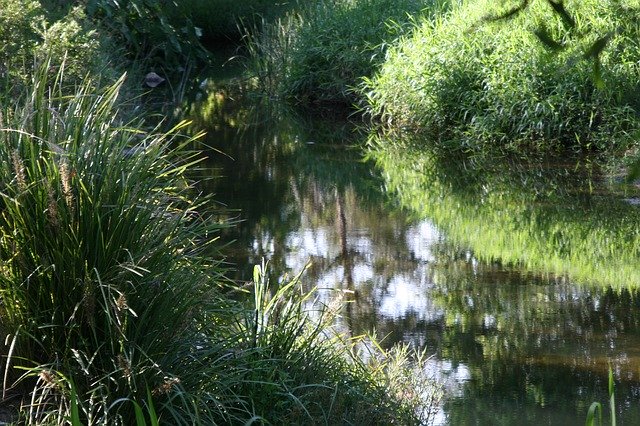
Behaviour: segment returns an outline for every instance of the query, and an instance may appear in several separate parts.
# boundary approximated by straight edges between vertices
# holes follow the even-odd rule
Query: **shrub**
[[[38,2],[34,1],[0,0],[0,78],[10,86],[16,82],[24,80],[32,62],[32,54],[38,42],[37,32],[44,23],[43,13]]]
[[[0,0],[0,94],[18,95],[31,78],[35,64],[46,62],[51,66],[52,78],[62,66],[66,70],[60,74],[64,85],[77,84],[89,74],[100,76],[104,81],[113,82],[117,79],[116,67],[112,62],[118,51],[90,25],[81,7],[71,7],[63,13],[51,13],[36,1]]]
[[[107,83],[111,83],[117,80],[117,75],[112,62],[118,52],[115,46],[99,35],[95,28],[90,24],[81,7],[74,7],[64,16],[50,25],[40,34],[42,41],[35,50],[35,55],[41,61],[49,58],[54,69],[64,66],[64,76],[67,81],[78,82],[89,75],[103,79]],[[111,57],[110,54],[104,52],[111,52]]]
[[[638,10],[617,2],[588,1],[567,3],[567,7],[574,15],[576,27],[567,29],[560,16],[554,13],[547,2],[534,2],[526,13],[509,20],[491,23],[482,20],[489,11],[496,10],[493,2],[485,0],[467,1],[434,20],[421,20],[412,35],[406,36],[390,51],[387,60],[375,77],[366,81],[363,91],[368,95],[368,109],[385,122],[397,127],[407,126],[432,136],[433,140],[452,141],[455,146],[474,147],[496,143],[501,145],[538,143],[600,148],[613,146],[637,128],[636,118],[639,70],[636,63],[640,55],[636,42]],[[599,89],[594,83],[593,62],[584,59],[585,51],[595,39],[611,33],[611,39],[601,56],[604,86]],[[534,34],[541,24],[553,38],[569,46],[560,52],[551,52]]]
[[[194,60],[206,61],[206,53],[199,41],[200,31],[180,9],[177,2],[156,0],[133,0],[121,2],[113,0],[88,0],[86,4],[87,15],[98,22],[103,29],[113,38],[123,45],[130,58],[137,60],[145,60],[153,65],[173,71],[185,68],[188,62]]]
[[[202,29],[204,42],[209,42],[240,39],[243,27],[252,27],[263,20],[269,21],[296,4],[298,0],[275,2],[271,0],[247,0],[243,1],[225,0],[183,0],[178,3],[179,12],[190,18],[194,25]]]

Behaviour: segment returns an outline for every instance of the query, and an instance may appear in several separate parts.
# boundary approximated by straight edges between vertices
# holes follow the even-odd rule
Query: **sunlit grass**
[[[250,38],[248,44],[252,61],[252,69],[257,75],[264,90],[271,95],[295,100],[301,103],[331,103],[351,107],[359,98],[354,89],[362,77],[371,75],[384,60],[387,49],[395,38],[411,27],[408,23],[419,16],[428,15],[447,1],[405,0],[400,1],[378,0],[343,0],[332,2],[321,0],[302,5],[273,23],[265,26],[264,31]]]
[[[410,127],[429,137],[430,142],[447,143],[459,148],[474,149],[498,145],[512,147],[565,146],[587,148],[621,148],[628,142],[628,135],[638,129],[636,117],[638,68],[635,64],[640,53],[634,41],[638,34],[636,5],[626,2],[575,1],[566,3],[576,22],[575,28],[567,29],[545,1],[533,2],[527,12],[507,21],[487,22],[482,19],[501,8],[494,2],[482,0],[463,1],[435,19],[418,21],[413,32],[402,38],[390,51],[377,76],[367,80],[362,90],[368,98],[369,112],[392,127]],[[595,86],[592,61],[585,59],[585,51],[595,37],[613,34],[602,56],[602,87]],[[552,53],[533,33],[543,24],[554,38],[566,44],[566,49]]]

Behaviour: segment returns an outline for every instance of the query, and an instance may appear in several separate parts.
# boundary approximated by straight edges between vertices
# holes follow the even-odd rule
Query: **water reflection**
[[[595,171],[583,166],[586,177],[564,167],[514,167],[507,172],[492,174],[459,161],[450,166],[441,158],[389,156],[375,158],[382,167],[381,175],[361,159],[362,136],[349,124],[333,118],[292,117],[270,105],[263,109],[210,81],[200,100],[185,108],[186,114],[209,133],[201,148],[208,152],[211,160],[203,186],[225,205],[229,216],[242,220],[222,238],[236,241],[226,252],[237,269],[237,281],[249,281],[252,266],[265,257],[270,260],[272,280],[277,283],[286,274],[295,274],[311,259],[305,282],[318,287],[319,298],[328,305],[338,298],[348,299],[340,320],[344,330],[355,335],[376,330],[386,346],[402,340],[435,353],[429,367],[446,384],[449,397],[437,421],[443,424],[581,424],[592,400],[606,401],[606,373],[612,364],[616,378],[619,419],[631,423],[640,417],[640,302],[634,290],[619,290],[586,284],[582,277],[634,280],[639,276],[635,237],[621,238],[626,233],[638,234],[637,212],[624,199],[634,194],[612,194],[597,187]],[[618,244],[604,245],[616,235],[629,253],[618,255]],[[385,186],[395,194],[391,199],[382,190]],[[610,261],[604,270],[602,259]]]

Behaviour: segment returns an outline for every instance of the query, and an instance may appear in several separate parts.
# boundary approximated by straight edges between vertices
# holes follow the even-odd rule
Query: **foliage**
[[[130,56],[138,60],[143,59],[169,70],[176,71],[181,67],[185,68],[188,62],[192,60],[206,60],[206,54],[199,40],[202,31],[193,25],[189,18],[182,13],[177,1],[147,0],[128,0],[123,2],[114,0],[86,0],[87,15],[96,20],[107,30],[111,37],[117,38],[126,46],[126,50]]]
[[[212,42],[220,40],[231,40],[240,39],[243,27],[252,27],[263,20],[270,21],[283,12],[297,4],[298,0],[275,2],[271,0],[247,0],[243,1],[225,0],[181,0],[178,4],[178,9],[193,22],[194,26],[202,28],[204,42]]]
[[[99,77],[106,82],[113,82],[117,80],[117,73],[112,62],[117,51],[113,44],[99,34],[89,22],[81,7],[76,6],[70,9],[66,15],[50,25],[40,34],[42,41],[35,50],[37,58],[42,61],[51,58],[53,71],[63,66],[65,68],[64,77],[68,82],[78,82],[89,75]],[[105,53],[111,50],[111,54]]]
[[[422,20],[411,35],[405,37],[391,50],[379,74],[367,81],[362,90],[368,96],[369,112],[395,127],[409,126],[431,136],[431,140],[449,142],[455,147],[474,148],[495,144],[510,146],[538,144],[604,148],[622,148],[637,127],[638,46],[636,42],[638,10],[631,4],[593,0],[567,3],[567,8],[574,12],[575,27],[568,28],[562,18],[544,1],[532,2],[526,16],[518,15],[504,22],[486,23],[487,10],[499,12],[489,0],[466,1],[434,20]],[[605,34],[610,34],[607,49],[598,53],[602,68],[603,85],[597,87],[585,49]],[[568,47],[554,52],[534,35],[543,24],[547,35]]]
[[[432,2],[421,0],[341,0],[311,2],[268,26],[262,34],[254,37],[248,42],[254,61],[253,67],[267,92],[306,103],[319,102],[344,103],[348,106],[357,99],[351,88],[357,84],[360,77],[371,75],[384,58],[389,43],[404,32],[413,17],[426,13]]]
[[[18,95],[24,86],[28,84],[33,72],[34,64],[49,63],[53,76],[63,67],[62,85],[74,85],[90,74],[101,77],[104,81],[113,82],[117,79],[116,67],[112,61],[118,51],[90,25],[80,6],[72,7],[61,14],[52,12],[35,1],[0,0],[0,96],[11,96]]]
[[[32,62],[31,53],[35,48],[37,41],[37,30],[42,26],[44,19],[38,2],[34,0],[30,1],[2,0],[0,4],[0,40],[1,44],[0,53],[0,78],[9,80],[9,84],[16,79],[20,80],[25,77],[27,66]]]

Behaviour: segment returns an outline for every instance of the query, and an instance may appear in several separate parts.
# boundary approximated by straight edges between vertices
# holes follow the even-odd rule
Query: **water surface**
[[[368,136],[338,117],[297,114],[282,109],[275,103],[246,99],[218,82],[203,83],[199,98],[184,113],[209,132],[203,145],[210,158],[208,173],[214,178],[202,184],[228,209],[228,215],[241,221],[222,238],[236,241],[226,249],[239,281],[250,281],[252,266],[268,258],[273,282],[295,274],[312,262],[303,278],[309,287],[318,286],[319,298],[327,304],[338,298],[348,299],[340,320],[345,331],[354,335],[375,331],[387,346],[403,340],[434,354],[429,366],[435,376],[446,383],[448,397],[436,422],[445,425],[583,424],[589,404],[599,400],[606,408],[608,367],[612,367],[616,380],[616,408],[621,425],[640,423],[640,302],[634,287],[640,276],[637,264],[640,215],[634,187],[608,185],[596,168],[583,160],[522,162],[484,163],[433,153],[377,153],[364,162],[362,148]]]

